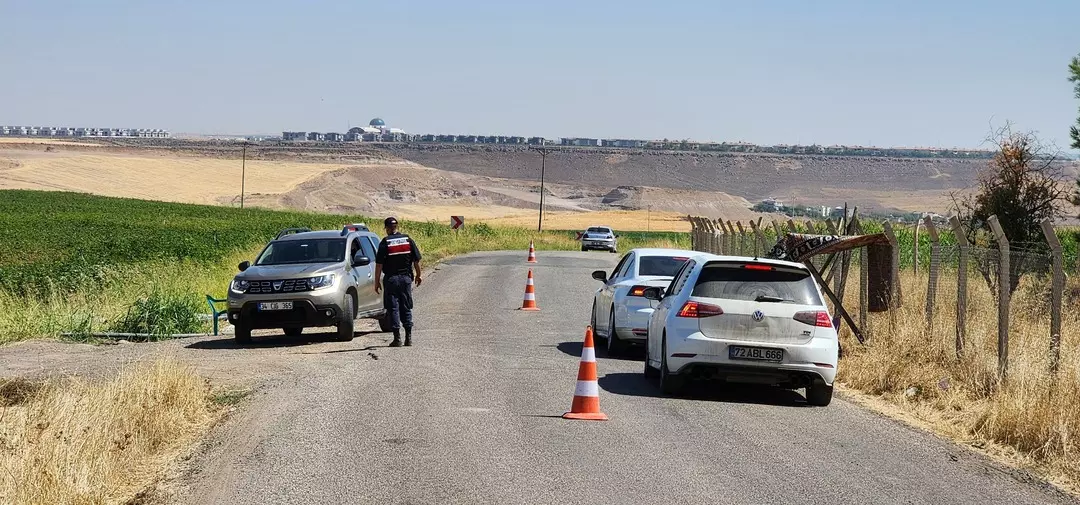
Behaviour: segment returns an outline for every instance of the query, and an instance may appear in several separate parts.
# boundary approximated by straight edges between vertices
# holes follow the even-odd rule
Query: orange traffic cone
[[[530,263],[537,263],[537,261],[535,253],[535,249],[532,241],[530,241],[530,243],[527,262]]]
[[[532,271],[530,268],[528,275],[523,304],[520,310],[532,311],[536,311],[540,310],[536,303],[534,281]]]
[[[577,380],[571,411],[566,413],[562,417],[566,419],[607,421],[608,417],[600,411],[599,400],[599,389],[597,379],[597,370],[592,329],[590,325],[586,330]]]

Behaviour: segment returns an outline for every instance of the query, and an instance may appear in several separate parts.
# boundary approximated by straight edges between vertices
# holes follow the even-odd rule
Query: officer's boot
[[[394,335],[393,341],[389,344],[389,347],[400,347],[402,344],[400,337],[400,331],[396,329],[395,329],[393,333]]]
[[[405,330],[405,336],[404,345],[407,346],[411,346],[412,344],[412,328],[410,327],[406,327]]]

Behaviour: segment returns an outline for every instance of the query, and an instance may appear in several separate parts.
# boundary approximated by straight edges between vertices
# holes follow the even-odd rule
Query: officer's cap
[[[398,220],[394,217],[389,217],[384,220],[384,225],[385,227],[389,227],[398,225]]]

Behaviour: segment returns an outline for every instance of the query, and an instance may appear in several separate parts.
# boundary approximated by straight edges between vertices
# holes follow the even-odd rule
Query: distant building
[[[293,132],[285,131],[282,135],[283,141],[307,141],[307,132]]]
[[[561,138],[561,145],[568,146],[591,147],[595,147],[599,146],[599,139],[583,138]]]
[[[642,140],[614,139],[605,139],[600,142],[603,147],[632,148],[644,148],[648,143],[648,141]]]
[[[308,132],[307,139],[309,141],[323,141],[325,137],[324,138],[324,134],[317,132]]]
[[[545,143],[546,141],[547,140],[542,137],[532,137],[528,139],[527,143],[530,145],[540,145]]]
[[[329,142],[341,142],[345,140],[345,135],[340,133],[327,133],[324,135],[324,139]]]

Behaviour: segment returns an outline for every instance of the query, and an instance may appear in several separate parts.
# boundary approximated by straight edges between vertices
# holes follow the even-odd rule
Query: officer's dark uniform
[[[413,306],[412,291],[412,284],[414,280],[413,264],[420,261],[422,257],[416,244],[408,235],[395,232],[382,239],[376,255],[376,263],[382,265],[384,306],[387,312],[396,343],[400,337],[399,329],[404,327],[406,335],[406,344],[410,346],[413,323],[411,310]]]

